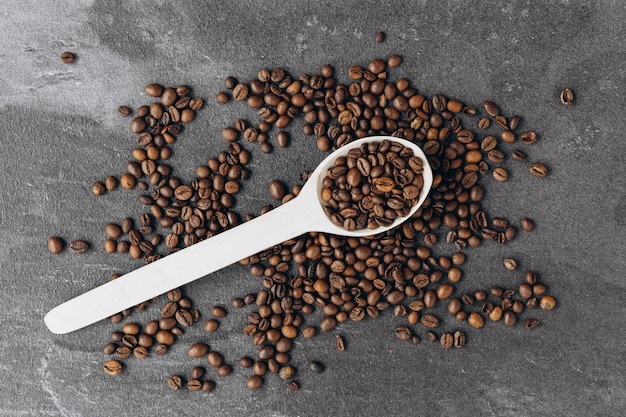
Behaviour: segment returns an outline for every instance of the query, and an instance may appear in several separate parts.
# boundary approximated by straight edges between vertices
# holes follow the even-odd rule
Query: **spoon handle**
[[[311,213],[311,204],[316,205],[318,201],[310,202],[303,194],[261,216],[135,270],[72,299],[52,309],[43,319],[52,333],[61,334],[68,333],[79,329],[202,277],[275,245],[300,235],[315,228],[314,220],[316,216]]]

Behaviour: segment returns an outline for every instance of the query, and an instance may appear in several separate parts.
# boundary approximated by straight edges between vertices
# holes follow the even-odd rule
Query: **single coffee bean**
[[[443,333],[440,338],[440,342],[441,346],[445,349],[448,349],[454,346],[454,338],[452,334],[448,333]]]
[[[230,375],[232,372],[232,368],[230,365],[226,364],[221,364],[223,365],[218,366],[216,372],[218,376],[223,377]]]
[[[407,340],[411,338],[412,334],[411,330],[408,327],[404,326],[397,326],[395,330],[395,334],[398,339],[403,340]]]
[[[210,319],[205,322],[205,326],[204,327],[207,332],[216,332],[219,326],[219,321],[214,319]]]
[[[313,371],[315,373],[321,373],[323,372],[325,367],[324,366],[322,363],[315,361],[309,361],[308,365],[312,372]]]
[[[380,31],[376,33],[375,42],[378,43],[382,43],[385,39],[386,36],[384,32]]]
[[[536,327],[540,324],[540,321],[537,319],[527,319],[526,321],[525,319],[524,327],[527,329],[532,329]]]
[[[214,317],[218,318],[222,318],[226,317],[227,313],[227,311],[224,307],[220,306],[213,306],[211,309],[211,313]]]
[[[465,346],[465,334],[461,331],[456,331],[453,336],[453,344],[455,348],[461,348]]]
[[[316,332],[315,327],[311,326],[306,326],[302,331],[302,336],[307,339],[312,338],[315,334]]]
[[[484,320],[482,316],[478,313],[477,312],[473,312],[469,314],[468,319],[468,323],[473,327],[477,329],[483,328],[484,324]]]
[[[536,162],[531,164],[530,169],[529,169],[531,174],[536,177],[544,177],[546,176],[548,172],[547,168],[543,164]]]
[[[287,193],[287,188],[284,183],[281,182],[277,180],[275,180],[270,182],[269,187],[269,192],[271,197],[277,200],[282,200],[285,196]]]
[[[501,133],[500,137],[502,141],[502,142],[506,143],[511,144],[515,142],[516,138],[515,134],[511,131],[509,130],[505,130]]]
[[[92,193],[95,195],[100,195],[104,194],[106,190],[106,185],[99,181],[96,181],[92,186]]]
[[[494,117],[498,116],[499,112],[498,108],[497,107],[493,102],[489,101],[485,101],[483,104],[485,110],[488,115]]]
[[[188,355],[193,358],[197,358],[205,356],[208,352],[209,351],[209,347],[208,345],[204,343],[199,342],[191,345],[188,350]]]
[[[261,376],[255,375],[251,375],[246,382],[246,386],[251,390],[255,390],[259,388],[263,385],[263,379]]]
[[[107,360],[103,365],[103,369],[105,373],[112,376],[116,376],[120,374],[121,373],[123,368],[121,363],[115,360]]]
[[[505,310],[503,314],[503,322],[505,326],[510,327],[514,326],[516,323],[517,319],[516,315],[513,311],[509,310]]]
[[[506,170],[502,167],[498,167],[494,169],[493,174],[494,179],[495,179],[500,182],[504,182],[508,178],[508,174]]]
[[[574,100],[574,95],[572,90],[568,88],[566,88],[561,92],[560,97],[560,101],[562,105],[567,106],[573,104]]]
[[[181,377],[177,375],[173,375],[168,378],[167,383],[169,387],[173,390],[180,390],[182,386],[182,379]]]
[[[117,347],[118,346],[114,343],[110,342],[105,345],[103,349],[103,353],[106,355],[110,355],[114,354]]]
[[[212,366],[217,368],[223,364],[223,359],[222,355],[218,352],[214,351],[212,351],[208,353],[207,358],[208,363]]]
[[[532,231],[534,228],[534,221],[526,217],[525,217],[521,219],[520,223],[520,227],[525,231]]]
[[[283,366],[285,367],[281,367],[278,373],[279,377],[284,380],[288,380],[292,378],[295,374],[295,371],[293,367],[289,366]]]
[[[215,388],[215,382],[211,380],[206,380],[202,382],[201,390],[206,393],[208,393],[212,392]]]
[[[299,384],[296,380],[292,380],[288,382],[287,387],[290,391],[295,391],[299,390]]]
[[[75,55],[71,52],[66,51],[61,54],[61,58],[62,62],[66,64],[70,64],[74,62],[75,60]]]
[[[554,297],[547,295],[548,296],[543,296],[539,302],[539,305],[542,310],[546,310],[547,311],[551,310],[555,307],[556,303],[556,301]]]
[[[64,247],[64,243],[62,239],[58,237],[54,236],[50,237],[47,241],[47,247],[50,253],[54,254],[58,254],[62,251]]]
[[[421,322],[425,327],[430,328],[436,328],[439,324],[439,320],[434,315],[430,314],[426,314],[421,318]]]
[[[528,131],[523,133],[520,137],[521,140],[523,144],[529,145],[535,143],[537,140],[537,136],[535,132],[531,131]]]
[[[509,258],[505,258],[503,261],[503,263],[506,269],[510,270],[514,270],[517,269],[517,262],[515,259]]]

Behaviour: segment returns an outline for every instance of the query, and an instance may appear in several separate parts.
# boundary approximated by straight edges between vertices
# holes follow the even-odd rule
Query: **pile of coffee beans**
[[[357,229],[367,229],[375,231],[378,227],[391,225],[397,217],[406,217],[417,203],[424,184],[423,173],[424,161],[413,153],[411,149],[403,146],[398,142],[385,140],[381,142],[373,141],[349,151],[347,156],[335,159],[334,164],[328,171],[322,182],[321,198],[326,203],[325,208],[326,213],[333,223],[351,231]]]
[[[149,83],[144,93],[155,100],[134,110],[122,105],[116,110],[121,117],[133,117],[130,123],[136,146],[123,174],[94,182],[93,193],[100,196],[119,188],[144,190],[138,201],[147,208],[139,219],[126,218],[104,227],[106,253],[126,253],[146,264],[253,218],[252,213],[242,216],[234,210],[235,196],[249,175],[250,152],[244,148],[256,142],[264,154],[288,146],[297,135],[291,121],[303,119],[302,136],[313,136],[320,151],[326,152],[367,136],[387,135],[415,142],[423,149],[433,170],[433,188],[421,207],[401,227],[363,238],[351,238],[322,233],[306,233],[241,261],[260,282],[260,291],[232,299],[232,308],[249,310],[241,329],[258,349],[257,358],[241,357],[238,367],[251,370],[245,383],[249,389],[260,389],[268,373],[277,375],[291,391],[299,388],[297,367],[290,354],[297,338],[307,339],[324,332],[334,332],[342,323],[368,321],[388,311],[401,321],[390,333],[400,340],[419,344],[422,339],[438,343],[444,349],[465,347],[466,332],[496,321],[510,328],[523,320],[523,326],[531,330],[541,322],[529,312],[554,309],[556,301],[535,271],[525,271],[505,288],[498,286],[461,292],[456,286],[464,277],[465,252],[487,243],[503,245],[515,238],[519,230],[531,232],[536,224],[526,216],[513,221],[491,214],[483,205],[483,178],[489,173],[498,183],[508,180],[510,173],[501,165],[508,155],[538,179],[548,175],[548,169],[540,162],[529,163],[521,147],[536,144],[539,135],[530,130],[519,132],[520,116],[505,117],[493,102],[485,100],[481,110],[440,94],[427,98],[406,78],[392,79],[389,72],[403,61],[399,55],[348,68],[346,84],[337,81],[333,67],[325,64],[318,73],[293,76],[283,68],[261,69],[255,79],[243,82],[228,76],[215,101],[221,105],[243,103],[258,112],[258,122],[237,119],[220,131],[228,147],[197,168],[194,179],[186,183],[174,174],[174,168],[167,163],[178,136],[204,104],[187,86],[169,87]],[[391,141],[363,146],[337,162],[325,180],[323,194],[332,221],[350,230],[388,224],[398,216],[407,214],[422,187],[421,160]],[[189,327],[200,320],[202,307],[196,307],[179,289],[168,292],[159,317],[143,325],[132,321],[113,333],[103,352],[114,357],[102,367],[107,374],[116,375],[123,371],[123,360],[167,353]],[[204,324],[207,340],[196,340],[187,347],[190,358],[205,358],[217,377],[229,376],[235,368],[223,358],[230,356],[210,349],[210,336],[221,329],[220,320],[228,313],[222,306],[213,306]],[[204,368],[195,366],[187,377],[173,374],[166,382],[170,388],[212,392],[216,387],[215,378]],[[284,204],[300,192],[301,183],[290,187],[279,181],[269,183],[269,197]],[[506,257],[502,265],[516,275],[521,261]],[[307,368],[314,373],[322,372],[325,366],[311,358]],[[110,317],[117,324],[132,314],[133,308]],[[62,240],[50,240],[49,247],[52,253],[63,250]],[[337,350],[350,348],[344,337],[336,332]],[[453,254],[442,255],[437,247],[445,243],[453,246]],[[145,311],[149,301],[135,307]],[[385,34],[378,34],[375,41],[382,42]],[[314,311],[323,315],[314,323]],[[267,204],[260,214],[272,209]]]

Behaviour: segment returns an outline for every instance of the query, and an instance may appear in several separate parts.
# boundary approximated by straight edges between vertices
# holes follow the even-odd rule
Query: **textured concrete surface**
[[[299,2],[298,7],[276,2],[61,1],[53,3],[25,0],[0,6],[0,165],[0,283],[0,368],[2,372],[0,416],[108,416],[141,415],[270,416],[369,415],[618,416],[626,414],[626,365],[624,360],[626,188],[624,100],[626,93],[625,3],[620,1],[583,1]],[[102,248],[104,223],[143,212],[134,192],[117,191],[96,199],[90,192],[92,181],[122,171],[134,145],[126,122],[115,114],[118,104],[144,104],[143,86],[150,82],[191,85],[209,103],[176,145],[174,159],[179,175],[190,180],[196,166],[225,148],[218,131],[238,117],[254,115],[235,103],[217,107],[212,101],[228,74],[248,80],[262,67],[284,66],[294,74],[313,72],[329,62],[345,77],[347,67],[398,52],[405,60],[391,75],[408,77],[425,94],[441,93],[478,106],[485,99],[496,101],[507,115],[522,114],[524,129],[535,129],[541,138],[527,153],[550,167],[551,176],[539,181],[510,161],[511,180],[503,185],[485,178],[488,211],[514,219],[529,215],[538,227],[503,248],[494,244],[469,251],[463,290],[505,283],[514,275],[500,267],[503,256],[519,259],[521,270],[536,269],[560,303],[551,313],[537,313],[543,324],[532,331],[493,325],[468,334],[468,347],[452,352],[426,342],[416,346],[396,341],[392,330],[397,322],[389,313],[377,320],[339,327],[349,346],[344,353],[334,349],[334,333],[295,343],[294,363],[302,368],[300,392],[288,392],[279,378],[269,378],[265,388],[252,393],[243,386],[247,372],[237,367],[232,377],[219,380],[215,393],[171,392],[164,383],[170,373],[186,373],[195,363],[184,354],[188,343],[206,337],[200,328],[189,331],[169,355],[144,361],[130,360],[123,375],[112,379],[101,373],[102,347],[116,326],[103,322],[69,335],[56,336],[47,331],[41,318],[52,307],[105,281],[110,274],[138,267],[125,256],[107,256]],[[322,158],[311,139],[296,135],[291,146],[268,157],[255,150],[252,176],[237,199],[241,212],[255,212],[268,201],[266,186],[275,177],[294,185],[301,170],[310,169]],[[259,288],[243,267],[234,266],[185,288],[201,309]],[[224,319],[223,330],[206,339],[232,362],[255,349],[240,332],[246,313],[241,310]],[[69,239],[84,238],[94,243],[94,249],[83,255],[50,256],[45,247],[46,237],[58,234]],[[566,109],[558,103],[558,92],[567,85],[576,92],[576,104]],[[316,376],[302,369],[309,358],[325,362],[327,371]],[[79,59],[70,66],[59,62],[64,50],[74,51]],[[373,38],[378,30],[387,32],[387,41],[377,45]],[[152,309],[139,319],[156,314]]]

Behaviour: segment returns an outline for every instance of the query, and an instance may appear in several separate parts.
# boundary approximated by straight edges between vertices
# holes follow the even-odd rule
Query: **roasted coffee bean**
[[[460,348],[464,347],[465,343],[465,334],[461,331],[456,331],[453,336],[453,344],[455,348]]]
[[[524,327],[527,329],[532,329],[536,327],[540,324],[540,321],[537,319],[527,319],[526,321],[525,319]]]
[[[263,379],[261,376],[255,375],[251,375],[246,382],[246,385],[249,389],[254,390],[259,389],[263,384]]]
[[[380,31],[381,32],[377,32],[375,39],[375,42],[378,43],[382,43],[385,39],[386,36],[384,32]]]
[[[434,315],[430,314],[426,314],[422,316],[421,321],[421,322],[425,327],[430,328],[436,328],[439,324],[439,320]]]
[[[223,359],[222,355],[218,352],[214,351],[212,351],[208,353],[207,358],[208,363],[212,366],[217,368],[223,364]]]
[[[529,145],[535,143],[537,140],[537,136],[535,132],[531,131],[528,131],[523,133],[520,137],[521,140],[523,144]]]
[[[116,376],[120,374],[121,373],[123,368],[121,363],[115,360],[107,360],[103,365],[103,369],[105,373],[112,376]]]
[[[183,384],[182,379],[181,377],[177,375],[173,375],[168,378],[167,383],[169,387],[173,390],[178,390],[182,388]]]
[[[547,168],[543,164],[536,162],[531,164],[530,169],[529,169],[531,174],[536,177],[544,177],[546,176],[548,172]]]
[[[64,247],[64,243],[62,239],[58,237],[54,236],[50,237],[47,241],[47,246],[50,253],[54,254],[58,254],[62,251]]]
[[[75,57],[74,53],[66,51],[61,54],[61,58],[62,62],[66,64],[70,64],[74,62],[75,61]]]
[[[440,338],[440,342],[441,346],[445,349],[448,349],[454,346],[454,338],[452,334],[448,333],[443,333]]]
[[[505,258],[503,261],[503,263],[506,269],[510,270],[514,270],[517,269],[517,262],[515,259],[509,258]]]
[[[488,115],[494,117],[498,116],[499,112],[498,108],[497,107],[493,102],[489,101],[485,101],[483,104],[485,110]]]
[[[395,334],[398,339],[403,340],[407,340],[411,338],[412,334],[411,330],[408,327],[404,326],[397,326],[395,330]]]
[[[562,105],[567,106],[573,104],[574,100],[574,95],[571,89],[567,88],[566,88],[561,92],[560,97],[560,101]]]
[[[556,303],[556,302],[555,298],[549,295],[542,297],[539,302],[539,305],[542,310],[551,310],[555,307]]]
[[[483,328],[484,324],[484,320],[482,316],[478,313],[477,312],[473,312],[469,314],[468,319],[468,323],[473,327],[477,329]]]
[[[208,345],[204,343],[199,342],[191,345],[188,350],[188,355],[193,358],[197,358],[205,356],[208,352],[209,351],[209,347]]]
[[[521,219],[520,223],[520,227],[525,231],[532,231],[534,228],[534,221],[526,217],[525,217]]]
[[[321,373],[323,372],[325,368],[323,364],[319,362],[315,361],[309,361],[308,365],[312,372],[313,371],[315,373]]]

